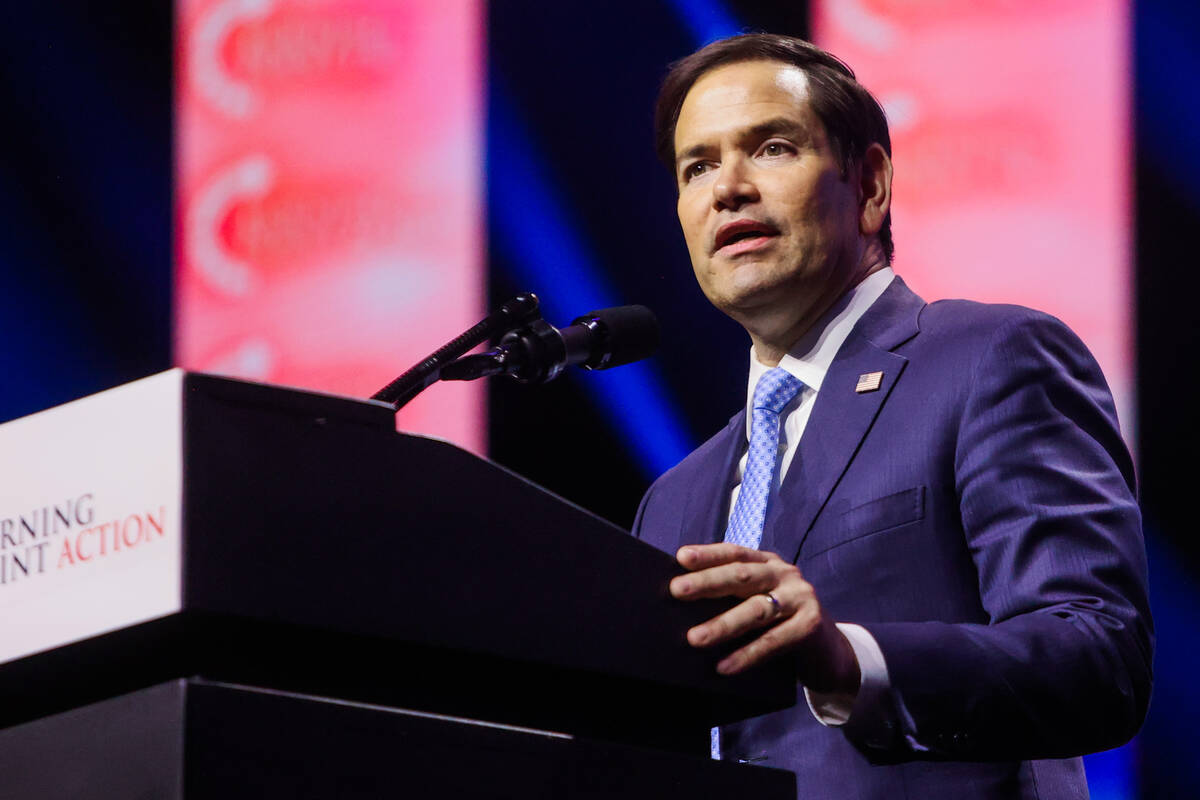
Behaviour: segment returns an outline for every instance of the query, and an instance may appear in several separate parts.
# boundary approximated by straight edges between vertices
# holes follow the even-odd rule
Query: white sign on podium
[[[177,612],[181,609],[182,370],[175,369],[0,426],[0,663]]]

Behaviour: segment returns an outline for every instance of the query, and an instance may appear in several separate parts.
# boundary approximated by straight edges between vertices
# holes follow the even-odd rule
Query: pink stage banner
[[[1115,393],[1126,439],[1133,441],[1133,364],[1131,261],[1130,11],[1126,0],[1045,0],[1035,3],[1006,0],[817,0],[812,9],[815,42],[847,61],[884,106],[892,131],[895,168],[893,218],[897,272],[928,300],[955,297],[1023,304],[1055,314],[1080,335],[1098,359]]]
[[[177,42],[176,361],[185,368],[365,397],[483,316],[484,290],[482,224],[483,51],[482,0],[179,0]],[[399,414],[399,428],[440,436],[479,452],[486,445],[482,385],[446,384],[432,387]]]

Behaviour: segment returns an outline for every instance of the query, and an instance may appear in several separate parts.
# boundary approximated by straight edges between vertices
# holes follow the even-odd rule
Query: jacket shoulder
[[[1087,347],[1065,323],[1050,314],[1022,306],[1006,304],[991,304],[965,300],[941,300],[926,305],[919,314],[918,323],[920,334],[900,349],[902,353],[908,347],[926,352],[936,351],[943,366],[960,368],[970,375],[989,363],[1019,361],[1028,357],[1048,363],[1059,363],[1073,372],[1099,373],[1099,369]]]
[[[1027,327],[1066,328],[1065,324],[1050,314],[1020,305],[987,303],[958,299],[937,300],[924,306],[920,313],[919,324],[922,333],[948,333],[960,337],[965,336],[967,341],[978,339],[988,340],[1001,329]]]

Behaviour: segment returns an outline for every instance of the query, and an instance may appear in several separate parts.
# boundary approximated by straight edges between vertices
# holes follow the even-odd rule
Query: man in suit
[[[1079,340],[1059,321],[1028,309],[953,301],[926,304],[891,273],[891,148],[884,113],[843,64],[808,43],[787,37],[750,35],[715,42],[673,66],[660,95],[656,124],[660,154],[678,180],[678,213],[697,280],[711,303],[744,326],[752,341],[748,406],[721,432],[653,484],[639,510],[634,534],[671,553],[687,571],[669,586],[675,598],[738,597],[729,611],[687,632],[692,646],[731,648],[716,669],[733,675],[767,658],[791,658],[808,703],[721,729],[720,757],[793,769],[803,798],[1083,797],[1087,791],[1079,754],[1120,745],[1139,728],[1149,699],[1153,634],[1147,599],[1145,557],[1130,458],[1120,438],[1113,403],[1098,367]]]

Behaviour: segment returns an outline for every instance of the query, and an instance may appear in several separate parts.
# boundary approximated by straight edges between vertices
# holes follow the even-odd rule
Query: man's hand
[[[738,673],[772,656],[789,651],[796,652],[799,681],[813,691],[856,693],[860,682],[859,664],[849,643],[829,617],[824,614],[811,584],[804,580],[798,568],[774,554],[727,543],[683,546],[676,555],[680,564],[692,572],[672,579],[669,593],[681,600],[735,596],[745,601],[687,632],[688,642],[695,647],[710,647],[760,629],[764,633],[718,662],[717,671],[726,675]]]

